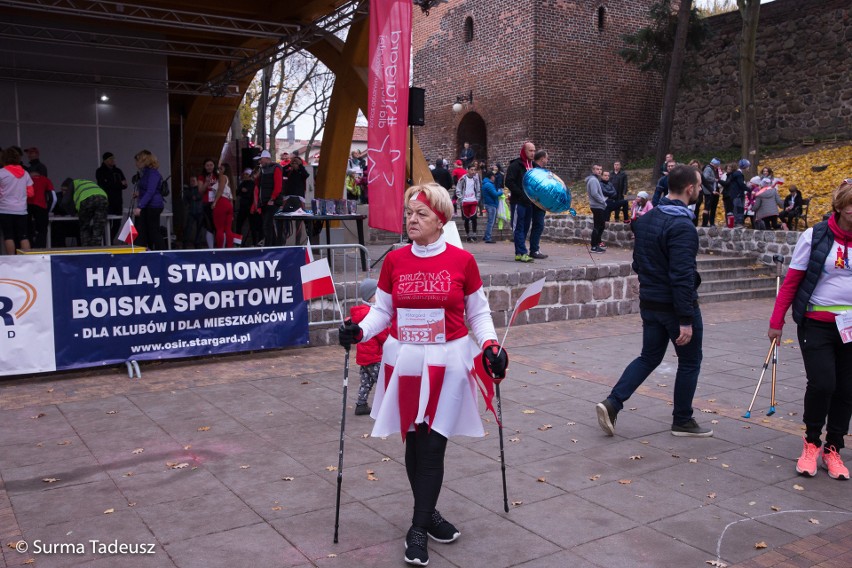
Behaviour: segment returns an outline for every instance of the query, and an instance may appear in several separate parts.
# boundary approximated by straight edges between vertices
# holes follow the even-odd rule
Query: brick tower
[[[518,156],[522,142],[528,139],[549,151],[552,170],[569,180],[586,174],[592,161],[612,162],[653,153],[664,84],[653,75],[640,73],[635,66],[628,66],[617,53],[624,44],[622,36],[646,25],[649,0],[452,0],[433,9],[427,17],[415,6],[413,42],[413,84],[426,90],[426,125],[414,131],[427,158],[455,159],[464,141],[470,142],[480,159],[504,163]],[[473,102],[463,102],[461,112],[452,111],[457,98],[472,95]]]

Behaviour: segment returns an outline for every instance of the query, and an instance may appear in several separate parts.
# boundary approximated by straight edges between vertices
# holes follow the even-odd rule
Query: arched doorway
[[[480,160],[488,161],[487,130],[486,124],[483,118],[477,112],[468,112],[462,119],[459,124],[457,131],[456,149],[456,156],[460,155],[465,142],[468,142],[474,151],[475,159]]]

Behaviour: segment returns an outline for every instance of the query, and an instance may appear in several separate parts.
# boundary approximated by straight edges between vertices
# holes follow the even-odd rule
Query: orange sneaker
[[[828,471],[829,476],[834,479],[849,480],[850,477],[848,468],[844,464],[838,452],[834,446],[827,447],[823,446],[821,454],[823,465]]]
[[[820,452],[820,448],[814,444],[808,443],[806,439],[803,438],[803,450],[801,455],[798,459],[796,467],[796,471],[800,474],[807,475],[811,477],[815,476],[817,471],[817,458]]]

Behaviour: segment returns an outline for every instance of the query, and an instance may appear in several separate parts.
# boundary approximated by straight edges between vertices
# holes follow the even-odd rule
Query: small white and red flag
[[[314,262],[314,259],[312,251],[310,244],[309,244],[305,247],[306,255],[306,261],[305,259],[306,264],[310,264],[310,263]]]
[[[300,268],[301,272],[303,299],[308,300],[319,297],[336,293],[330,269],[327,258],[322,258],[314,262],[304,265]]]
[[[546,278],[543,278],[531,284],[522,294],[516,303],[513,312],[509,325],[510,327],[520,313],[538,305]]]
[[[128,244],[132,244],[138,236],[138,232],[135,227],[130,217],[128,217],[118,236],[118,240],[122,241]]]

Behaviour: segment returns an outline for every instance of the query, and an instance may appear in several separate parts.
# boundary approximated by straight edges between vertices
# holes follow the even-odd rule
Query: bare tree
[[[736,0],[742,20],[742,28],[739,49],[740,97],[741,139],[741,151],[752,163],[756,172],[759,161],[759,134],[757,122],[757,114],[755,102],[754,85],[756,69],[755,62],[756,40],[760,6],[760,0]]]
[[[655,163],[659,168],[669,150],[673,127],[674,117],[686,50],[686,46],[690,16],[692,8],[692,0],[681,0],[677,20],[677,27],[669,69],[666,79],[666,86],[661,113],[660,129],[655,156]]]

